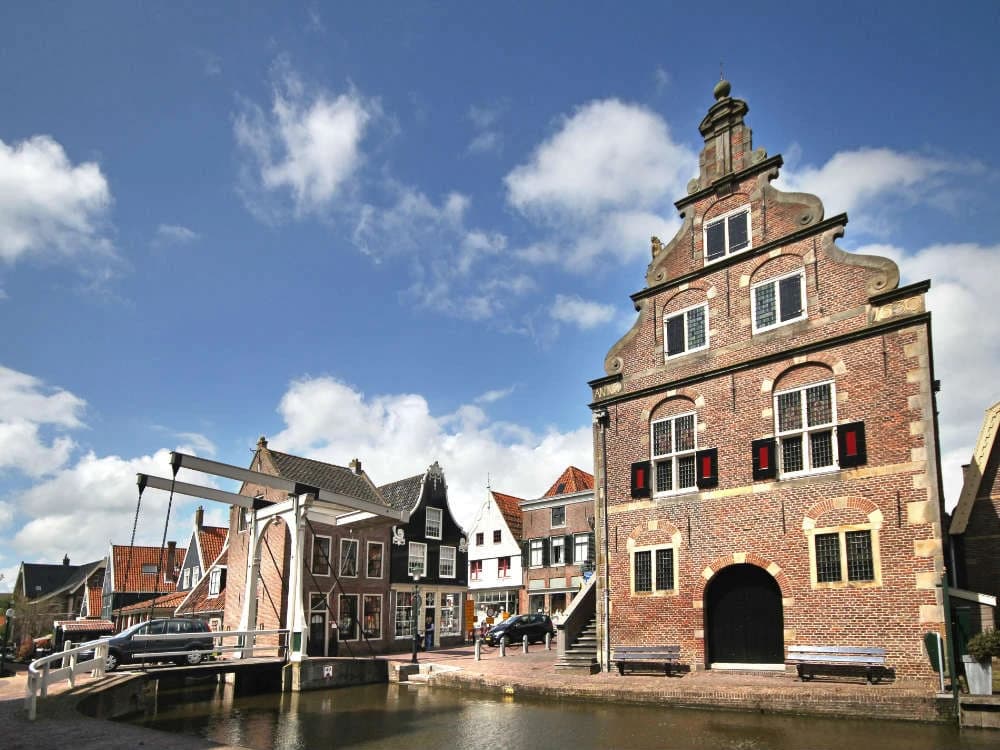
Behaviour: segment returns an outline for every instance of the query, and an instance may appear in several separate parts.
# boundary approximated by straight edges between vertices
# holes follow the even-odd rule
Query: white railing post
[[[49,679],[50,664],[46,662],[43,667],[41,678],[41,684],[40,693],[41,697],[47,697],[47,690]]]

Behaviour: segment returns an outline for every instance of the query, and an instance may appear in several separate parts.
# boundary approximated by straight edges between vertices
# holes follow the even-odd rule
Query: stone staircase
[[[573,642],[566,644],[564,649],[560,650],[559,658],[555,665],[555,670],[579,672],[590,674],[594,674],[600,671],[597,655],[598,643],[596,621],[596,614],[592,614]]]

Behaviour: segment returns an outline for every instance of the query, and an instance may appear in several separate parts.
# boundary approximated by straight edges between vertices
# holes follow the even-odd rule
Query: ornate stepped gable
[[[715,360],[722,366],[783,349],[792,332],[801,343],[820,340],[836,330],[846,332],[905,313],[923,312],[922,300],[904,294],[904,305],[883,295],[898,288],[899,270],[891,259],[845,252],[834,243],[847,226],[846,213],[824,219],[823,203],[815,195],[782,191],[771,185],[783,163],[781,156],[768,157],[763,148],[753,149],[750,129],[743,121],[749,109],[745,101],[729,97],[729,83],[722,80],[715,90],[716,101],[699,127],[706,143],[699,157],[700,173],[688,183],[688,195],[674,203],[684,220],[676,235],[667,243],[651,237],[652,258],[646,272],[646,287],[631,295],[639,316],[631,329],[609,350],[604,364],[607,377],[591,381],[595,401],[650,385],[652,380],[681,379],[702,364],[695,356],[673,359],[665,341],[664,319],[704,302],[711,308],[705,335]],[[748,289],[768,277],[787,275],[797,270],[804,272],[806,322],[793,328],[777,327],[775,335],[763,336],[758,332]]]

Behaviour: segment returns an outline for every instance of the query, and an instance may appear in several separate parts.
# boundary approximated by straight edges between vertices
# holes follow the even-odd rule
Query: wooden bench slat
[[[884,666],[886,659],[886,648],[877,647],[835,646],[814,646],[796,645],[788,647],[788,654],[784,662],[796,665],[799,677],[804,681],[812,677],[809,667],[818,666],[832,666],[857,667],[865,669],[866,681],[871,684],[874,668]]]
[[[827,653],[862,654],[885,655],[887,649],[881,648],[855,647],[843,647],[839,646],[835,647],[827,646],[799,646],[793,645],[788,647],[789,653],[803,652],[814,653]]]
[[[620,675],[624,676],[625,669],[628,664],[657,663],[663,663],[665,674],[669,675],[672,664],[680,659],[680,646],[620,646],[614,648],[614,656],[612,660],[617,664]]]

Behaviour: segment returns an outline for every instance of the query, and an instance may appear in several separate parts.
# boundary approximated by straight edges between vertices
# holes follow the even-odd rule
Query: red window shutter
[[[855,422],[838,425],[837,432],[839,460],[841,468],[848,468],[865,465],[867,461],[865,430],[864,422]]]
[[[698,489],[708,489],[718,486],[718,469],[717,448],[699,450],[696,454],[697,475],[696,479]]]
[[[758,481],[775,478],[777,474],[777,467],[775,459],[776,441],[773,437],[752,441],[753,480]]]
[[[635,498],[650,497],[649,471],[650,461],[641,461],[632,464],[631,469],[631,497]]]

